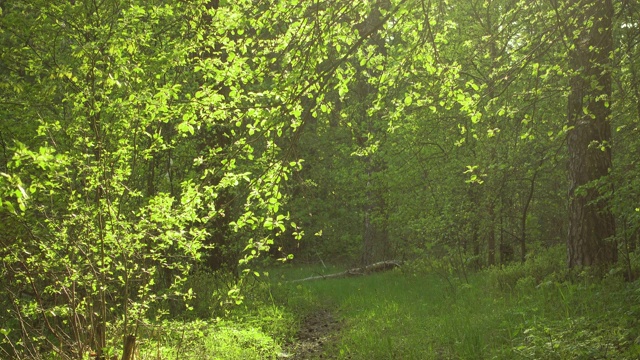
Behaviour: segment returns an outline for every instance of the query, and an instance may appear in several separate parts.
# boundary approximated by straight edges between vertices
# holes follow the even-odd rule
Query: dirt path
[[[324,353],[327,345],[336,340],[341,324],[336,318],[334,313],[326,309],[320,309],[305,317],[302,323],[295,342],[287,347],[284,353],[279,356],[280,359],[308,360],[313,359],[330,359]]]

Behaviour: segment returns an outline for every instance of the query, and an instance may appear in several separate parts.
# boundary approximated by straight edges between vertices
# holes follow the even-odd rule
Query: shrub
[[[160,359],[195,359],[210,360],[275,359],[281,348],[277,341],[258,327],[254,327],[245,323],[225,321],[216,322],[199,320],[183,323],[172,321],[166,321],[156,325],[146,325],[142,331],[145,336],[139,346],[139,359],[143,360]]]
[[[566,249],[561,245],[557,245],[549,248],[539,250],[528,255],[525,263],[515,263],[502,267],[495,267],[487,270],[492,283],[496,287],[502,290],[514,290],[520,281],[520,287],[525,283],[530,283],[535,286],[546,280],[556,280],[566,278],[568,271],[565,262],[565,253]],[[531,280],[519,281],[522,279],[530,276]]]

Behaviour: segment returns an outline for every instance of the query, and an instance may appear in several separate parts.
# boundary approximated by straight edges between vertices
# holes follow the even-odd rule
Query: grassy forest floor
[[[626,282],[621,275],[612,274],[599,281],[587,274],[575,274],[570,281],[566,279],[567,274],[542,256],[536,261],[469,274],[466,280],[449,272],[422,271],[424,267],[410,264],[388,272],[355,277],[293,283],[289,281],[313,275],[334,273],[343,269],[289,265],[271,270],[268,278],[257,282],[241,307],[235,310],[235,318],[219,322],[207,330],[200,330],[200,344],[182,345],[183,356],[167,354],[167,358],[234,359],[634,359],[640,358],[640,281]],[[177,329],[174,338],[186,338]]]
[[[507,284],[507,271],[493,270],[469,276],[469,283],[449,278],[425,274],[408,274],[397,271],[369,276],[304,283],[283,291],[279,300],[290,309],[304,309],[302,313],[310,311],[315,307],[334,310],[343,323],[336,341],[324,347],[323,358],[354,359],[634,359],[640,358],[640,284],[611,279],[598,282],[585,280],[580,283],[559,282],[550,280],[538,284],[534,277],[522,277],[512,287],[500,288]]]

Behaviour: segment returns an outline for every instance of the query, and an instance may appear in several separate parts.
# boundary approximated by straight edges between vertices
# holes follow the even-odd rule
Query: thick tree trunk
[[[571,128],[568,134],[570,197],[568,247],[568,267],[591,266],[606,266],[617,261],[617,247],[612,238],[615,233],[615,223],[606,198],[594,183],[607,176],[611,165],[611,141],[610,118],[611,78],[610,57],[612,53],[612,21],[613,9],[612,0],[573,0],[572,5],[576,15],[575,30],[581,31],[574,41],[575,48],[571,51],[571,68],[575,72],[571,81],[571,92],[568,103],[568,121]]]

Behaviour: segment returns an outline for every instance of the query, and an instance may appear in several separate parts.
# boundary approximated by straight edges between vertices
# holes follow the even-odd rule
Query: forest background
[[[186,315],[215,318],[233,311],[263,272],[279,262],[364,265],[392,258],[449,278],[465,278],[477,271],[533,261],[551,251],[565,262],[567,279],[587,271],[595,277],[618,276],[630,281],[637,279],[640,224],[639,130],[640,114],[640,5],[637,1],[555,0],[507,0],[233,1],[16,0],[0,2],[0,255],[1,353],[12,358],[79,358],[117,351],[125,358],[127,338],[148,336],[164,321]]]

